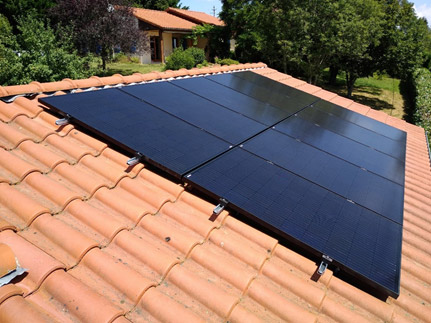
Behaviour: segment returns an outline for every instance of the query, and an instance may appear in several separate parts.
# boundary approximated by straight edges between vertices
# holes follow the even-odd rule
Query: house
[[[159,62],[164,63],[166,57],[170,55],[176,47],[182,46],[185,48],[193,46],[193,40],[188,38],[192,33],[194,27],[200,24],[205,24],[223,25],[222,21],[216,18],[202,12],[183,10],[170,8],[165,11],[160,11],[147,9],[133,8],[133,15],[137,18],[140,29],[148,33],[150,52],[141,56],[141,62],[146,64]],[[204,49],[207,44],[207,39],[198,37],[197,42],[197,47]]]
[[[121,75],[45,83],[0,87],[0,232],[0,243],[8,246],[11,252],[0,247],[2,266],[14,255],[27,273],[0,288],[0,322],[46,322],[50,321],[119,322],[157,321],[174,322],[400,322],[428,322],[431,316],[431,196],[431,170],[426,138],[423,129],[269,68],[259,63],[145,74]],[[328,268],[316,283],[310,279],[316,269],[316,262],[249,223],[224,210],[214,222],[207,220],[216,205],[187,191],[183,185],[143,164],[128,167],[126,163],[130,157],[101,140],[71,124],[59,126],[54,122],[59,118],[39,103],[38,98],[48,95],[62,95],[67,91],[95,90],[106,87],[221,73],[232,73],[238,70],[248,70],[287,85],[407,132],[401,287],[399,298],[381,300],[342,279]]]

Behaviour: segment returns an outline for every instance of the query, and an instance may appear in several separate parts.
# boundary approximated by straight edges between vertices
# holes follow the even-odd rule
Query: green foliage
[[[32,81],[47,82],[60,80],[64,78],[84,78],[91,74],[89,67],[89,58],[82,58],[78,56],[71,43],[69,31],[64,29],[59,30],[57,34],[51,29],[46,21],[40,19],[34,13],[30,13],[28,16],[19,18],[17,27],[19,32],[17,36],[10,33],[10,27],[5,18],[0,18],[0,84],[4,85],[19,84],[27,83]]]
[[[0,13],[6,17],[12,26],[12,32],[16,33],[18,32],[17,27],[18,22],[18,18],[24,14],[28,13],[30,11],[39,18],[44,18],[49,8],[50,8],[55,4],[56,0],[0,0]]]
[[[0,15],[0,85],[16,84],[20,84],[20,76],[22,72],[23,67],[19,57],[15,51],[17,47],[16,37],[12,33],[12,28],[8,21],[6,17]]]
[[[193,47],[187,48],[189,49],[183,50],[180,46],[174,50],[172,54],[166,58],[165,70],[177,70],[183,68],[189,69],[198,66],[207,66],[208,62],[205,59],[205,54],[203,50],[199,48]]]
[[[166,61],[165,70],[177,70],[183,68],[189,69],[194,67],[195,66],[195,62],[193,57],[190,53],[185,51],[180,47],[175,49],[173,53],[166,58]]]
[[[231,36],[236,40],[236,57],[241,61],[264,61],[270,66],[291,74],[305,76],[310,83],[316,83],[324,68],[331,67],[335,72],[342,71],[345,75],[349,95],[357,78],[370,75],[377,71],[387,71],[391,76],[404,77],[413,69],[422,64],[425,50],[431,51],[431,33],[424,20],[415,16],[413,5],[406,0],[283,0],[222,0],[223,7],[220,16],[226,23]]]
[[[139,57],[127,55],[125,53],[121,52],[118,53],[117,52],[112,60],[112,62],[119,63],[134,63],[136,64],[140,62],[139,59]]]
[[[194,62],[194,66],[201,64],[205,61],[205,53],[203,49],[195,47],[188,47],[184,52],[185,54],[190,55],[193,57]]]
[[[51,11],[53,16],[58,21],[68,27],[73,29],[73,43],[80,53],[83,54],[90,52],[101,56],[102,60],[103,69],[106,69],[106,63],[112,56],[112,48],[119,47],[124,52],[131,52],[133,47],[138,52],[144,52],[148,44],[146,36],[139,28],[128,0],[113,0],[109,1],[105,0],[57,0],[57,4]]]
[[[424,128],[428,133],[429,138],[431,141],[431,74],[430,70],[424,68],[420,68],[415,70],[413,74],[413,83],[415,95],[415,109],[414,120],[416,124]]]
[[[380,45],[375,48],[372,54],[378,69],[385,70],[394,77],[405,79],[417,68],[421,66],[425,60],[426,52],[431,50],[431,33],[425,20],[417,17],[412,3],[405,0],[379,0],[384,11],[384,15],[381,22],[383,27],[383,33],[379,40]]]
[[[198,38],[205,38],[209,41],[204,51],[209,54],[208,55],[211,60],[218,56],[225,57],[229,55],[229,33],[228,29],[224,26],[219,26],[206,24],[194,26],[192,34],[187,37],[193,40],[194,45],[197,45]]]
[[[202,63],[197,65],[198,69],[199,68],[210,66],[209,65],[208,61],[204,60]]]
[[[215,61],[216,64],[225,65],[233,65],[238,64],[240,63],[236,60],[230,59],[231,58],[226,58],[222,59],[216,58]]]

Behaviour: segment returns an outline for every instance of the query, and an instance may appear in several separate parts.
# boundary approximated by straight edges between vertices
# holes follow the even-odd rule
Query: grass
[[[107,63],[107,71],[108,75],[112,75],[118,73],[124,75],[130,75],[137,72],[145,74],[154,71],[162,71],[163,67],[163,64],[151,64],[129,63],[117,62]]]
[[[107,63],[107,68],[104,72],[101,68],[101,62],[100,58],[96,57],[95,58],[91,65],[95,68],[99,69],[98,76],[110,76],[116,74],[126,75],[130,75],[134,73],[140,73],[145,74],[154,71],[162,71],[165,66],[162,64],[141,64],[135,61],[131,61],[128,57],[124,57],[116,62],[111,62]]]
[[[372,77],[360,78],[355,82],[352,99],[357,102],[371,107],[376,110],[380,110],[388,114],[398,118],[403,119],[406,113],[405,108],[405,103],[399,88],[400,80],[391,78],[383,75],[376,75]],[[323,82],[318,86],[333,92],[345,97],[347,96],[347,92],[344,75],[339,74],[337,77],[336,86],[329,85]],[[328,78],[329,71],[324,71],[324,79]]]

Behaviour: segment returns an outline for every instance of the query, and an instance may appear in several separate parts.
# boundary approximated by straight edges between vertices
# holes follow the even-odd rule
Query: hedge
[[[416,125],[423,127],[428,133],[429,141],[431,138],[430,134],[431,132],[431,71],[425,68],[421,68],[416,70],[413,74],[413,82],[415,98],[415,110],[414,117]]]

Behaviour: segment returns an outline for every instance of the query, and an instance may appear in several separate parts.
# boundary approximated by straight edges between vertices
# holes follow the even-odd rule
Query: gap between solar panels
[[[284,238],[313,253],[323,260],[317,271],[322,274],[328,265],[335,266],[379,292],[395,297],[399,294],[404,188],[405,150],[406,134],[401,131],[252,72],[241,72],[129,86],[118,89],[101,90],[39,99],[46,105],[68,119],[62,121],[76,123],[135,155],[130,164],[137,163],[142,159],[158,167],[220,202],[213,212],[212,220],[227,206],[265,227],[275,235]]]

